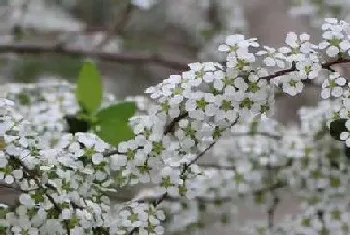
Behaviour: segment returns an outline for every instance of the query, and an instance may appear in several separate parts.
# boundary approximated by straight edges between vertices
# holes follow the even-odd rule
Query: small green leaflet
[[[100,74],[98,70],[93,62],[85,62],[79,74],[77,84],[76,97],[78,102],[81,107],[82,111],[92,114],[97,111],[100,107],[102,102],[102,96],[103,90],[101,78]]]
[[[112,119],[108,120],[105,120],[97,125],[99,129],[95,131],[98,136],[103,140],[108,143],[114,146],[117,146],[120,142],[129,140],[133,138],[134,138],[134,133],[131,128],[130,128],[126,122],[116,119]]]
[[[117,146],[120,142],[128,140],[134,138],[134,132],[128,124],[130,118],[135,115],[136,109],[136,104],[133,102],[125,102],[113,105],[101,110],[96,116],[97,118],[97,123],[96,127],[97,127],[96,133],[100,138],[106,142],[110,143],[112,145]]]
[[[93,124],[95,133],[103,140],[115,146],[121,142],[134,138],[134,133],[128,124],[129,120],[136,112],[136,104],[133,102],[125,102],[110,106],[99,111],[102,102],[103,92],[101,77],[99,72],[94,63],[90,62],[85,62],[80,72],[77,84],[76,98],[81,108],[82,114],[87,115],[88,119],[80,123]],[[74,118],[67,121],[74,121],[73,125],[78,125],[79,123]],[[89,129],[89,125],[88,125],[84,129]],[[96,118],[96,122],[91,120]]]
[[[105,108],[98,112],[97,117],[98,120],[103,120],[112,118],[116,118],[123,121],[128,121],[131,117],[135,115],[136,110],[136,106],[135,102],[123,102],[114,105],[108,106],[110,107]]]

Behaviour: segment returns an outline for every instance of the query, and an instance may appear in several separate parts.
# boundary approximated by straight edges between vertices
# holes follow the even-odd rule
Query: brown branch
[[[335,71],[330,67],[337,64],[341,64],[348,63],[350,62],[350,59],[343,59],[341,58],[335,61],[327,62],[326,62],[322,64],[322,68],[325,69],[333,71]]]
[[[296,65],[294,61],[291,68],[277,71],[270,75],[262,77],[259,78],[262,79],[270,80],[277,77],[281,76],[286,75],[291,72],[296,71]]]
[[[261,79],[265,79],[270,80],[277,77],[281,76],[286,75],[291,72],[297,71],[296,65],[295,62],[293,62],[291,68],[277,71],[270,75],[262,77],[259,78]],[[322,68],[333,72],[336,71],[331,67],[334,65],[339,64],[350,63],[350,59],[346,59],[340,58],[338,60],[327,62],[322,63],[321,66]]]
[[[183,113],[177,117],[173,119],[173,121],[167,125],[165,129],[163,134],[166,135],[166,134],[174,132],[175,127],[177,123],[178,123],[183,119],[187,117],[188,117],[188,112],[185,112]]]
[[[105,157],[109,157],[116,154],[126,154],[124,153],[120,153],[118,149],[114,149],[114,150],[104,152],[103,155]]]
[[[68,47],[63,46],[62,43],[45,45],[46,44],[29,44],[15,43],[13,44],[9,43],[7,44],[0,44],[0,53],[5,53],[28,54],[34,55],[47,54],[63,54],[72,56],[89,57],[98,59],[102,61],[135,64],[155,64],[171,68],[177,70],[184,70],[188,69],[188,64],[191,61],[184,61],[168,58],[160,54],[145,51],[141,52],[103,52],[99,50],[89,50],[80,48]],[[292,63],[292,68],[277,71],[270,75],[261,77],[259,78],[270,80],[277,77],[282,76],[294,71],[297,71],[295,63]],[[321,64],[322,68],[333,71],[332,66],[338,64],[349,63],[350,59],[338,59],[338,60],[327,62]]]
[[[0,44],[0,53],[7,53],[26,54],[30,55],[51,54],[63,54],[71,56],[89,57],[98,59],[102,61],[111,62],[116,62],[124,64],[126,63],[133,64],[155,64],[171,68],[177,70],[184,70],[188,69],[188,62],[171,59],[159,54],[145,51],[146,52],[118,52],[114,53],[110,52],[104,52],[96,50],[89,50],[78,48],[69,47],[65,47],[60,44],[43,45],[41,44]]]

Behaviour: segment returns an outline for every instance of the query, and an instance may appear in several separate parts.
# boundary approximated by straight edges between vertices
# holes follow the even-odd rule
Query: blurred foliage
[[[340,5],[333,4],[335,5],[330,5],[329,2],[322,0],[313,0],[310,2],[314,5],[319,6],[318,10],[318,14],[320,15],[324,15],[328,12],[335,16],[339,16],[342,10]]]
[[[18,60],[14,61],[12,67],[12,76],[15,82],[21,82],[26,83],[33,82],[41,76],[45,75],[52,76],[56,76],[71,80],[75,79],[80,70],[82,63],[82,59],[79,57],[65,56],[58,56],[32,57],[22,57]]]

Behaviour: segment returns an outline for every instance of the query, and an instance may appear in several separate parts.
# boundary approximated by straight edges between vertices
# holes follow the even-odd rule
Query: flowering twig
[[[179,121],[187,117],[188,115],[188,113],[186,112],[180,115],[176,118],[175,118],[165,127],[164,132],[163,134],[165,135],[169,133],[173,132],[176,125]],[[105,157],[108,157],[113,155],[116,154],[122,154],[117,150],[119,149],[115,149],[115,150],[108,151],[102,155]]]
[[[184,178],[184,177],[186,173],[190,167],[192,165],[197,162],[197,160],[201,158],[203,156],[215,145],[217,141],[213,141],[209,146],[200,153],[198,154],[196,158],[192,159],[187,165],[186,163],[183,169],[182,169],[180,178]],[[167,192],[163,194],[158,198],[154,201],[153,200],[153,204],[155,207],[159,205],[166,199],[168,194],[167,193]],[[231,125],[231,126],[235,125],[238,121],[238,117]],[[132,234],[136,231],[132,230],[130,234]]]
[[[295,64],[293,61],[291,68],[282,70],[279,70],[270,75],[261,77],[259,78],[262,79],[271,80],[271,79],[289,74],[291,72],[297,71],[297,69]],[[325,62],[321,64],[321,67],[324,69],[334,72],[334,69],[330,68],[334,65],[339,64],[350,63],[350,59],[344,59],[340,58],[334,61],[326,62]]]
[[[187,117],[188,116],[188,112],[185,112],[183,113],[177,117],[173,119],[171,123],[168,124],[164,130],[164,135],[169,134],[167,133],[171,133],[173,132],[175,127],[178,122],[179,124],[179,121]]]
[[[296,65],[293,61],[291,68],[277,71],[270,75],[261,77],[259,78],[262,79],[270,80],[274,78],[286,75],[291,72],[296,71]]]

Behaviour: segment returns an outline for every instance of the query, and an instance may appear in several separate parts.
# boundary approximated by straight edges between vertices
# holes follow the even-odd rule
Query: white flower
[[[33,201],[31,196],[28,194],[22,193],[19,198],[20,203],[23,205],[30,207],[34,206],[34,201]]]
[[[295,48],[299,46],[297,42],[298,41],[298,37],[297,37],[296,33],[292,32],[289,32],[286,37],[285,43],[290,46],[290,47]]]
[[[267,57],[264,59],[264,63],[269,67],[273,67],[276,66],[280,68],[284,68],[285,66],[285,61],[284,63],[285,57],[282,52],[276,52],[278,51],[274,48],[268,47],[269,46],[264,46],[264,49],[266,50],[260,51],[256,54],[259,55],[264,55]]]
[[[101,153],[96,153],[92,155],[92,160],[93,164],[98,165],[102,162],[104,157],[103,156]]]
[[[116,170],[120,169],[120,167],[128,165],[127,164],[127,156],[125,155],[116,155],[118,154],[110,156],[111,162],[110,160],[111,164],[111,169]]]
[[[302,82],[300,77],[296,76],[293,76],[292,74],[290,75],[284,76],[281,78],[282,82],[283,92],[284,92],[292,96],[294,96],[302,92],[304,85]]]
[[[339,45],[340,49],[343,51],[348,51],[350,48],[350,42],[347,40],[343,40]]]
[[[338,47],[334,46],[331,46],[327,48],[326,52],[329,57],[336,57],[339,53],[340,51]]]
[[[322,89],[321,96],[323,99],[327,99],[332,96],[337,98],[341,96],[342,96],[344,88],[343,90],[343,88],[346,83],[346,79],[338,74],[340,73],[334,72],[336,73],[331,74],[328,79],[325,80],[322,85]]]
[[[71,210],[66,208],[67,209],[63,209],[61,213],[62,215],[62,219],[66,220],[71,218]]]
[[[305,78],[312,79],[313,79],[317,77],[322,68],[319,62],[317,57],[309,55],[311,56],[307,59],[300,61],[299,60],[296,64],[296,67],[299,72],[299,76],[300,75],[302,79],[307,79]]]

